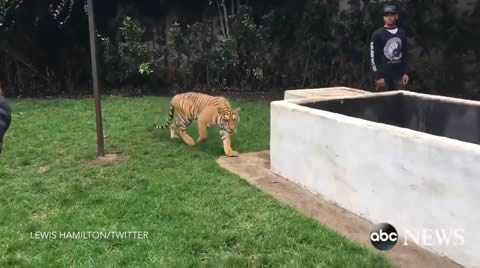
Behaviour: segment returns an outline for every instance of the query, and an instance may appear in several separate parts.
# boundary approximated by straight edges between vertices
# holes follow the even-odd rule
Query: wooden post
[[[88,0],[88,15],[90,38],[91,60],[92,70],[92,74],[95,100],[96,118],[97,142],[97,156],[104,156],[104,142],[102,121],[101,104],[101,98],[99,90],[98,76],[97,67],[96,40],[96,36],[94,19],[93,4],[93,0]]]

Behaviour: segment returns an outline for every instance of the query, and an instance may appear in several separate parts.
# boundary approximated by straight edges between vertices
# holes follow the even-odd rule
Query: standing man
[[[407,37],[404,30],[395,26],[399,16],[397,9],[394,5],[387,5],[383,8],[383,14],[384,26],[375,31],[372,36],[370,44],[370,48],[371,66],[375,76],[377,90],[400,90],[407,84],[409,79],[407,73]]]
[[[10,125],[11,119],[11,111],[10,107],[7,102],[3,96],[2,90],[0,86],[0,153],[2,152],[3,138]]]

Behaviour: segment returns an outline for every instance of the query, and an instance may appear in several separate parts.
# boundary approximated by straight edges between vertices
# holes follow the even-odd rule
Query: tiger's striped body
[[[156,128],[170,128],[171,135],[171,139],[179,137],[183,139],[185,143],[191,146],[195,145],[193,139],[187,134],[187,130],[193,120],[197,120],[199,135],[197,143],[201,143],[207,139],[207,128],[214,124],[221,128],[220,132],[223,143],[225,154],[229,156],[235,156],[239,155],[236,151],[232,150],[230,136],[235,131],[238,120],[238,109],[233,109],[224,97],[218,97],[196,92],[188,92],[175,95],[170,102],[169,118],[167,122],[161,126],[157,125]]]

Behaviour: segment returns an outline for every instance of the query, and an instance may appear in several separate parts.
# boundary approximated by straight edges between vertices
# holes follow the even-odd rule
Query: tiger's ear
[[[238,107],[234,109],[234,112],[238,114],[240,110],[240,108]]]

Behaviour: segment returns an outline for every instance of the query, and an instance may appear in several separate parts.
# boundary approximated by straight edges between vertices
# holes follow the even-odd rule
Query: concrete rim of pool
[[[396,91],[382,92],[378,93],[374,92],[370,92],[358,95],[341,96],[337,95],[325,97],[321,96],[304,97],[302,98],[277,101],[272,102],[272,104],[277,105],[279,104],[289,108],[316,115],[330,118],[336,120],[341,120],[350,124],[371,126],[388,129],[396,129],[398,135],[407,135],[428,141],[438,142],[440,146],[458,146],[467,150],[473,150],[480,153],[480,145],[474,143],[468,142],[453,138],[426,133],[420,131],[373,121],[326,110],[312,108],[304,106],[304,104],[329,101],[336,101],[362,99],[374,98],[384,96],[401,95],[417,97],[421,99],[431,100],[456,104],[463,105],[469,105],[477,107],[480,111],[480,101],[425,94],[404,90],[398,90]],[[351,90],[357,90],[344,87],[341,88]],[[479,133],[479,140],[480,138],[480,131]]]
[[[476,231],[480,216],[475,214],[476,208],[480,201],[480,183],[477,178],[480,173],[480,144],[466,141],[480,138],[480,102],[468,100],[403,91],[358,94],[354,96],[306,97],[271,102],[271,129],[270,148],[272,172],[332,201],[342,207],[375,223],[386,222],[393,224],[401,236],[408,230],[464,230],[464,244],[455,246],[437,243],[419,245],[437,254],[444,255],[466,267],[477,267],[480,262],[480,232]],[[432,107],[422,104],[417,107],[426,107],[423,119],[418,115],[394,118],[385,111],[390,110],[395,111],[395,104],[415,110],[415,103],[426,102],[436,103]],[[431,134],[414,129],[419,126],[425,131],[439,129],[451,136],[459,135],[465,140]],[[445,110],[444,118],[426,118],[434,109]],[[467,136],[457,129],[472,127],[471,132]],[[316,102],[326,109],[316,109],[307,106]],[[352,111],[363,112],[359,118],[351,115]],[[376,101],[381,99],[389,101],[386,107]],[[342,102],[352,108],[343,109]],[[363,106],[368,103],[372,105],[363,110]],[[382,123],[382,120],[396,124]],[[425,122],[431,119],[431,125]]]

